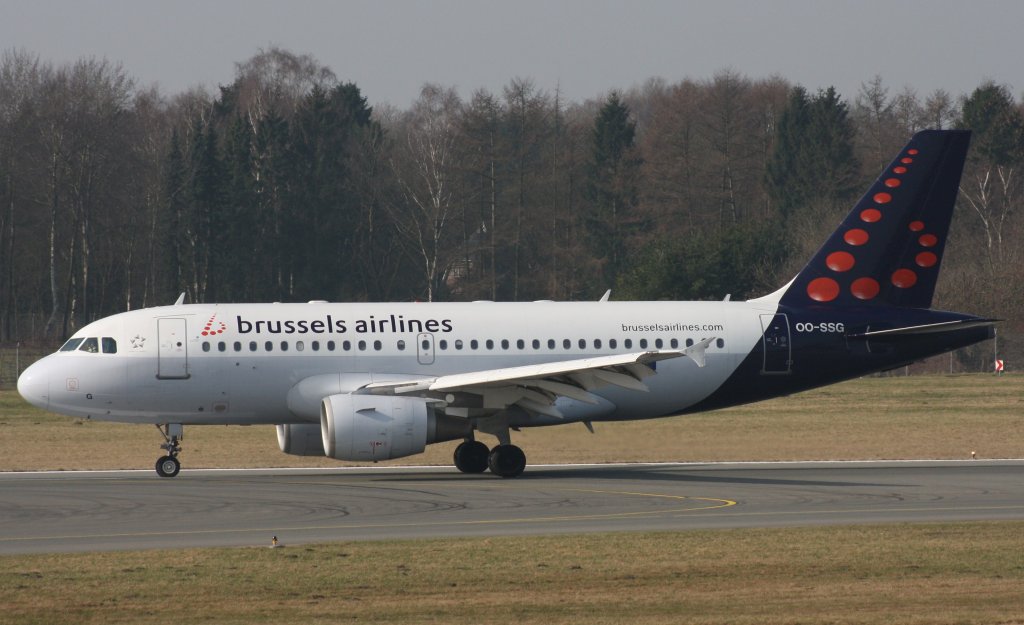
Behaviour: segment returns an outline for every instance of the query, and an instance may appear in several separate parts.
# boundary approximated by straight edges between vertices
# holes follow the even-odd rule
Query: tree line
[[[91,58],[57,66],[25,51],[4,51],[0,66],[0,341],[54,344],[91,320],[123,310],[172,303],[181,292],[194,302],[591,299],[612,288],[616,299],[741,299],[771,291],[791,278],[910,135],[923,128],[971,127],[974,138],[935,305],[999,318],[1001,350],[1008,359],[1024,355],[1021,257],[1024,108],[1006,86],[983,81],[971,94],[893,92],[875,77],[848,100],[831,88],[810,91],[779,76],[756,80],[726,69],[705,80],[655,81],[583,102],[570,102],[524,78],[511,79],[499,94],[480,89],[463,99],[453,87],[427,83],[409,108],[371,107],[359,88],[311,57],[272,47],[236,65],[235,80],[212,93],[199,88],[171,95],[139,85],[118,63]],[[962,352],[960,369],[985,366],[984,347]]]

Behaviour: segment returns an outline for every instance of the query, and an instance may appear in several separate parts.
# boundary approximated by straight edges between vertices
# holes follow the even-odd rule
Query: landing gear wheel
[[[161,477],[174,477],[180,472],[180,462],[175,457],[169,456],[163,456],[157,460],[155,467],[157,474]]]
[[[488,467],[493,474],[506,478],[516,477],[522,474],[525,469],[526,463],[526,458],[524,453],[518,446],[508,444],[504,445],[499,445],[492,449],[488,457]]]
[[[486,445],[478,441],[466,441],[457,446],[454,453],[454,463],[457,469],[464,473],[484,473],[488,468],[488,463],[489,451]]]
[[[180,442],[183,436],[183,428],[181,424],[157,424],[157,427],[165,441],[160,447],[168,453],[158,459],[155,466],[157,474],[161,477],[174,477],[179,473],[181,465],[176,456],[181,452],[181,447]]]

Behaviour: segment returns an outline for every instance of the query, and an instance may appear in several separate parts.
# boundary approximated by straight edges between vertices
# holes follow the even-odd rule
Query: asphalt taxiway
[[[698,464],[531,466],[521,478],[505,480],[488,475],[463,475],[452,469],[433,467],[336,469],[185,470],[175,479],[163,479],[148,471],[0,473],[0,554],[162,548],[268,545],[274,535],[284,544],[330,541],[620,531],[643,531],[896,522],[928,522],[978,520],[1024,520],[1024,460],[991,461]]]

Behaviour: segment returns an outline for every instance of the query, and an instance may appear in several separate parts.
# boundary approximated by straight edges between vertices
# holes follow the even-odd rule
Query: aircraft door
[[[787,314],[777,314],[773,315],[763,314],[760,317],[763,332],[762,336],[764,360],[761,374],[787,374],[791,372],[792,357],[789,324]]]
[[[162,318],[158,320],[158,379],[186,379],[190,377],[188,370],[187,351],[186,319]]]
[[[417,357],[419,364],[428,365],[433,364],[435,356],[434,351],[434,339],[432,334],[426,333],[420,333],[417,337]]]

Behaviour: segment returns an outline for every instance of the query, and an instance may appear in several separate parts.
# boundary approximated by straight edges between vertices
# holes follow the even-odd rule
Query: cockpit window
[[[111,337],[104,337],[101,339],[102,345],[102,349],[103,353],[108,353],[110,354],[117,353],[117,343],[115,339]]]
[[[64,352],[70,351],[74,351],[81,344],[84,339],[82,338],[71,338],[61,347],[59,351]]]
[[[94,337],[90,337],[85,339],[84,340],[78,350],[91,353],[99,353],[99,348],[98,339]]]

